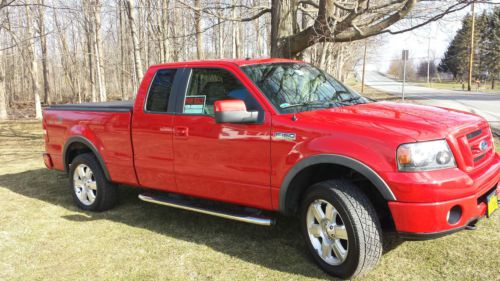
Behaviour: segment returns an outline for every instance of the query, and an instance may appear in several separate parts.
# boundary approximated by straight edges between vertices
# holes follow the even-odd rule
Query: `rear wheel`
[[[103,211],[111,208],[116,204],[117,198],[117,189],[115,185],[107,180],[101,167],[95,156],[89,153],[85,153],[75,157],[71,164],[70,173],[70,183],[74,201],[81,209],[92,211]]]
[[[301,226],[308,248],[314,259],[324,271],[332,275],[343,278],[350,278],[367,272],[377,264],[382,253],[381,227],[376,213],[368,198],[352,182],[341,180],[329,180],[311,186],[302,203],[301,214]]]

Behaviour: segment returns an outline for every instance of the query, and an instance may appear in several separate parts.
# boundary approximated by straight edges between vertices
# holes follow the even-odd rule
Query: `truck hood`
[[[484,122],[483,118],[473,114],[456,110],[430,106],[408,104],[389,102],[374,102],[370,103],[321,110],[304,112],[300,114],[301,118],[309,119],[311,123],[315,121],[320,122],[324,125],[329,124],[333,126],[340,123],[344,126],[351,125],[366,131],[385,131],[391,135],[404,135],[418,141],[443,138],[452,132]]]

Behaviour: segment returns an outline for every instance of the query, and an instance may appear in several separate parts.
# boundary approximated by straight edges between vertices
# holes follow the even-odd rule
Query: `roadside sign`
[[[402,60],[407,61],[409,56],[409,50],[403,50],[402,53]]]

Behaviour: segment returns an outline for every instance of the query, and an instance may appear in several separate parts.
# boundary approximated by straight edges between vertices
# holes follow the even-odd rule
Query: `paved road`
[[[500,94],[447,90],[429,88],[417,86],[411,86],[405,85],[405,97],[409,97],[413,99],[418,99],[426,104],[450,108],[472,112],[480,115],[487,119],[491,126],[495,131],[500,132]],[[389,78],[375,71],[366,71],[365,84],[375,89],[393,94],[397,96],[401,97],[401,93],[402,83],[398,81]]]

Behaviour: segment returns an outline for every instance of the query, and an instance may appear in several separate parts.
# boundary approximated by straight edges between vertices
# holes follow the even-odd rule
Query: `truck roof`
[[[234,64],[240,66],[258,64],[280,63],[287,62],[301,62],[299,61],[290,59],[274,58],[264,58],[252,59],[249,58],[245,59],[228,59],[206,60],[188,61],[182,62],[178,62],[166,63],[153,65],[150,67],[173,66],[179,66],[202,65],[206,64],[208,66],[215,63],[219,64],[221,63]]]

